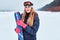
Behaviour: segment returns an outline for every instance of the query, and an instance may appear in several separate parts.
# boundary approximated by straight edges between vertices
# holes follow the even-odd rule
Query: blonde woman
[[[34,5],[29,1],[25,1],[27,2],[24,2],[24,11],[22,15],[21,13],[21,20],[18,20],[15,22],[23,28],[23,32],[24,40],[36,40],[36,32],[38,31],[39,25],[39,19],[38,15],[34,10],[32,6]],[[20,31],[19,27],[17,30],[16,28],[16,33],[19,33]]]

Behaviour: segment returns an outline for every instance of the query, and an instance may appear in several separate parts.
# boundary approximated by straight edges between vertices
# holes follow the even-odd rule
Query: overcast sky
[[[23,10],[24,6],[23,7],[23,2],[28,1],[30,1],[28,0],[0,0],[0,10],[16,10],[16,11],[20,10],[18,11]],[[34,5],[33,7],[36,8],[34,9],[40,8],[46,5],[47,4],[48,4],[54,0],[30,0]]]

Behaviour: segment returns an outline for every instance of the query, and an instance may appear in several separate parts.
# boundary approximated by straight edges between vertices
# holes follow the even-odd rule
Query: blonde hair
[[[32,27],[34,22],[34,18],[35,12],[33,8],[31,8],[31,11],[27,20],[27,24],[31,27]],[[24,22],[26,14],[26,10],[24,8],[24,12],[22,16],[22,19]]]

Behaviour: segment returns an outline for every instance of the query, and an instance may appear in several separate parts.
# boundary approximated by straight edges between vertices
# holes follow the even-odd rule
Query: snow
[[[39,11],[35,11],[39,14],[40,24],[37,34],[37,40],[60,40],[60,12],[47,12]],[[0,40],[18,40],[18,37],[14,30],[14,29],[16,26],[14,16],[14,12],[16,11],[12,11],[10,12],[0,12]]]

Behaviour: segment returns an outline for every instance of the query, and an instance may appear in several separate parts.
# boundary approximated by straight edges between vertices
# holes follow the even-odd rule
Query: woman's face
[[[31,11],[31,6],[25,6],[25,9],[27,13],[30,13]]]

